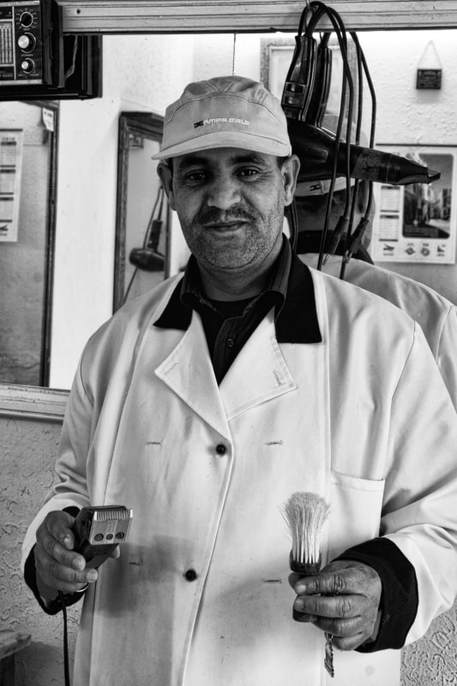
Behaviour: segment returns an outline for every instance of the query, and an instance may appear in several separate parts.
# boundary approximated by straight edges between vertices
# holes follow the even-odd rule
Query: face
[[[306,196],[296,198],[296,202],[300,228],[309,231],[321,231],[324,229],[328,195],[316,195],[314,196]],[[344,209],[344,192],[336,192],[333,197],[332,205],[329,218],[329,231],[333,230]]]
[[[177,211],[186,241],[205,272],[230,275],[248,272],[254,275],[268,269],[278,254],[281,247],[284,207],[292,201],[299,164],[296,158],[289,158],[280,166],[276,157],[232,148],[224,148],[185,155],[173,159],[172,171],[162,167],[159,171],[172,208]]]
[[[296,204],[299,226],[301,230],[309,232],[310,231],[320,232],[324,230],[328,196],[326,195],[296,197]],[[339,190],[334,193],[329,217],[328,230],[333,232],[338,221],[344,212],[346,195],[344,190]],[[352,227],[352,231],[357,227],[360,221],[365,214],[366,208],[368,187],[366,183],[360,182],[358,188],[358,195],[355,202]],[[371,240],[371,221],[365,231],[362,242],[365,248],[368,248]],[[374,212],[374,205],[371,211]]]

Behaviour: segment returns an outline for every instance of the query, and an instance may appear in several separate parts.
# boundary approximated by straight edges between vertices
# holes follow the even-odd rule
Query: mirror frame
[[[66,390],[59,390],[23,385],[8,385],[0,384],[0,417],[33,420],[55,421],[59,422],[62,421],[69,392]]]

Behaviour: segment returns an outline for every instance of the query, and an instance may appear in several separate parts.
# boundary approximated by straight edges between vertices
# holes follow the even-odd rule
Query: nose
[[[231,176],[223,174],[224,175],[218,175],[212,182],[210,186],[207,190],[207,195],[206,202],[209,207],[216,207],[222,210],[226,210],[230,208],[234,205],[240,202],[241,196],[238,181]]]

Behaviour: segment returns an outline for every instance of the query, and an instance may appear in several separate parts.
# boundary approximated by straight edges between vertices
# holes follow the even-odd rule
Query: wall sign
[[[418,89],[441,89],[442,69],[417,69],[416,88]]]
[[[17,242],[21,178],[23,139],[23,130],[7,130],[0,130],[0,242]]]
[[[455,263],[457,213],[453,202],[457,195],[456,167],[457,163],[457,148],[422,146],[383,146],[378,147],[411,159],[441,173],[440,179],[429,184],[412,184],[405,186],[395,186],[384,184],[374,184],[375,213],[373,225],[372,257],[376,261],[413,262],[446,264]]]
[[[417,68],[416,83],[416,89],[440,89],[442,80],[442,71],[440,59],[434,43],[433,41],[429,41],[420,60]]]

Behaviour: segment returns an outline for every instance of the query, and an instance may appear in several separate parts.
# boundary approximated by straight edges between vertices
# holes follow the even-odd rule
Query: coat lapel
[[[236,358],[222,381],[220,388],[223,404],[229,421],[249,408],[287,393],[297,388],[276,339],[273,315],[273,309],[262,321],[253,333]]]
[[[155,370],[156,375],[196,413],[207,423],[223,436],[229,439],[230,433],[208,350],[205,336],[200,317],[197,313],[193,312],[191,324],[176,346],[161,364]]]

